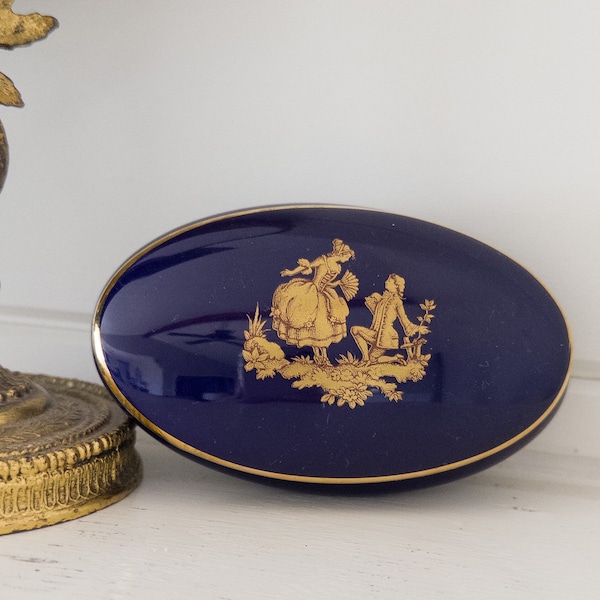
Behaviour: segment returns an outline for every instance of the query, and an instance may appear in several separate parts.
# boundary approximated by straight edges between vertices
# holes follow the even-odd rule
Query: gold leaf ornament
[[[13,0],[0,0],[0,48],[11,49],[16,46],[27,45],[46,37],[51,30],[58,26],[58,22],[55,18],[48,16],[43,16],[38,13],[25,15],[15,14],[12,10]],[[0,104],[21,107],[23,103],[20,94],[10,78],[0,72]]]
[[[20,94],[10,79],[0,72],[0,103],[7,106],[15,106],[20,107],[24,105]]]
[[[43,16],[38,13],[23,15],[17,14],[12,11],[13,0],[0,0],[0,46],[5,48],[26,45],[46,37],[50,31],[59,24],[55,18],[48,16]]]

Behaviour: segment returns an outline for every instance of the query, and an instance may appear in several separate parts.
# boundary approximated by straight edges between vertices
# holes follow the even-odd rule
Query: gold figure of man
[[[300,257],[297,268],[281,270],[281,277],[294,277],[290,281],[277,286],[273,296],[271,313],[273,327],[280,339],[284,340],[287,344],[299,347],[310,346],[313,350],[315,362],[328,364],[327,349],[331,344],[340,342],[347,334],[346,320],[350,311],[346,302],[358,292],[358,279],[348,271],[339,279],[343,264],[354,257],[354,251],[340,239],[334,239],[332,243],[332,251],[311,261]],[[344,298],[337,293],[338,286],[342,291]],[[311,278],[295,277],[297,275],[312,276]]]
[[[404,360],[401,355],[390,356],[385,354],[388,350],[399,350],[399,335],[393,325],[398,319],[407,339],[417,334],[426,334],[430,332],[426,326],[413,324],[407,316],[403,305],[405,285],[405,279],[396,274],[390,274],[385,283],[385,290],[383,294],[376,293],[372,294],[365,299],[365,304],[373,315],[371,327],[357,326],[351,327],[351,334],[362,354],[363,363],[383,363]]]

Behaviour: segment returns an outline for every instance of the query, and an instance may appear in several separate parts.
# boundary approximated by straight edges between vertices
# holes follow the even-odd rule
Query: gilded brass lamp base
[[[80,517],[116,502],[133,490],[141,479],[141,462],[134,448],[134,432],[132,423],[102,387],[74,380],[40,376],[23,376],[0,368],[0,534],[33,529]],[[29,44],[46,36],[59,23],[53,18],[37,14],[21,15],[12,12],[12,0],[2,0],[0,4],[0,48],[10,48]],[[21,96],[9,78],[0,73],[0,105],[23,106]],[[8,163],[8,148],[3,128],[0,123],[0,190],[4,182]]]
[[[24,376],[0,368],[0,534],[39,528],[80,517],[115,503],[131,492],[141,480],[141,461],[134,447],[135,435],[133,424],[101,386],[75,380],[44,376]]]

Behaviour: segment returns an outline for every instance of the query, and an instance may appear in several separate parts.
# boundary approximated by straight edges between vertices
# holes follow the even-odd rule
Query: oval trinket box
[[[94,354],[99,373],[112,394],[145,429],[174,448],[210,464],[278,480],[330,484],[443,481],[481,469],[517,450],[539,432],[556,410],[566,389],[571,353],[568,328],[558,306],[544,287],[524,268],[491,247],[449,229],[415,219],[366,209],[302,205],[259,208],[209,218],[171,232],[140,250],[117,271],[103,291],[95,313],[93,328]]]

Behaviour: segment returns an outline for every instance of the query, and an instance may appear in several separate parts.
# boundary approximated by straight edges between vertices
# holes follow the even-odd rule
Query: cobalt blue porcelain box
[[[144,428],[174,448],[210,464],[278,480],[331,484],[355,484],[445,479],[478,470],[516,450],[540,430],[555,412],[566,389],[571,351],[566,321],[548,291],[526,270],[493,248],[449,229],[407,217],[357,208],[301,205],[259,208],[208,218],[165,235],[138,252],[119,269],[102,293],[94,318],[93,345],[98,369],[107,387]]]

